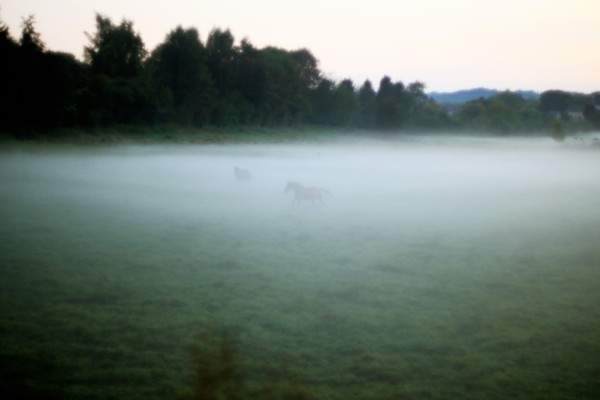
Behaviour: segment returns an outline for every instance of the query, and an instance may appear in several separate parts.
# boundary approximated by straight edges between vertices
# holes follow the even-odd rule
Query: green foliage
[[[129,79],[137,77],[141,74],[143,67],[143,62],[147,54],[141,37],[133,31],[133,22],[124,19],[119,25],[114,25],[108,17],[96,14],[96,33],[93,35],[87,34],[90,44],[84,48],[84,59],[90,66],[93,73],[106,75],[111,78],[120,78]]]
[[[206,48],[208,55],[208,67],[214,82],[220,95],[224,95],[231,90],[235,82],[235,74],[238,61],[238,54],[234,46],[235,39],[229,30],[223,31],[219,29],[215,29],[210,32],[207,41]]]
[[[47,51],[39,33],[35,30],[35,19],[31,16],[23,20],[21,38],[19,43],[12,39],[6,27],[0,28],[0,57],[4,60],[0,64],[0,129],[16,131],[17,137],[30,137],[39,132],[63,126],[69,126],[77,121],[79,110],[76,95],[82,83],[82,65],[72,55]]]
[[[127,18],[115,25],[108,17],[96,14],[96,32],[88,35],[89,43],[84,49],[84,63],[80,63],[73,56],[48,51],[36,27],[33,15],[23,19],[21,38],[15,42],[5,24],[0,24],[0,52],[3,62],[0,66],[0,130],[16,131],[18,137],[26,137],[44,131],[67,127],[105,127],[125,124],[141,126],[169,124],[180,127],[298,126],[313,124],[332,127],[398,130],[437,130],[458,129],[481,130],[505,134],[518,131],[546,130],[558,116],[569,130],[600,127],[600,118],[594,106],[600,103],[600,93],[590,97],[554,90],[542,93],[538,102],[524,98],[517,92],[502,92],[493,97],[468,102],[454,115],[425,94],[425,84],[417,81],[406,86],[400,81],[394,83],[388,75],[382,78],[376,92],[368,79],[358,89],[349,78],[337,82],[322,75],[317,58],[307,49],[287,50],[269,46],[257,49],[247,38],[238,43],[229,29],[212,29],[204,45],[196,29],[177,27],[148,55],[141,37]],[[586,106],[585,122],[570,119],[568,110],[571,105]]]
[[[334,125],[346,127],[355,126],[357,121],[359,108],[358,100],[351,80],[347,79],[340,82],[335,88],[333,95],[333,104],[334,108],[333,110],[332,121]]]
[[[144,62],[147,54],[141,37],[133,31],[133,23],[125,19],[117,26],[107,17],[96,14],[96,35],[87,34],[91,44],[84,48],[84,57],[89,66],[89,71],[83,84],[80,101],[84,105],[80,121],[86,124],[106,126],[112,123],[147,123],[152,119],[150,115],[153,101],[150,86],[147,80],[147,75],[143,74],[145,66]]]
[[[207,63],[217,95],[212,98],[212,111],[210,122],[216,125],[225,125],[238,124],[240,120],[239,97],[236,86],[239,61],[239,53],[234,45],[235,39],[229,30],[214,29],[210,33],[207,40],[206,48],[208,56]]]
[[[376,124],[376,111],[377,109],[376,94],[370,81],[366,80],[358,91],[358,100],[360,113],[359,118],[358,126],[364,128],[374,128]]]
[[[567,109],[572,103],[572,95],[567,92],[559,90],[549,90],[541,94],[539,102],[539,107],[542,112],[546,113],[554,111],[560,113],[564,113]]]
[[[419,104],[412,112],[407,124],[410,128],[420,130],[426,129],[429,130],[441,130],[454,128],[454,122],[446,112],[439,104],[432,100],[429,99]]]
[[[321,79],[321,73],[318,68],[318,61],[310,51],[306,49],[300,49],[289,53],[294,66],[294,73],[297,77],[300,86],[304,92],[317,86]]]
[[[565,130],[561,121],[557,120],[553,122],[552,129],[552,137],[555,141],[559,142],[563,142],[566,139]]]
[[[595,105],[589,103],[587,104],[586,104],[584,109],[583,114],[585,118],[594,128],[599,129],[600,127],[600,112],[596,107]],[[595,103],[600,105],[600,100]]]
[[[380,82],[379,89],[376,96],[377,111],[376,114],[376,122],[378,127],[386,129],[396,129],[402,127],[408,113],[407,106],[407,101],[408,97],[406,93],[402,82],[392,83],[391,78],[385,75]]]
[[[269,90],[269,75],[265,66],[261,51],[253,46],[249,40],[245,39],[241,43],[239,51],[239,71],[237,84],[237,88],[243,99],[241,117],[241,122],[246,124],[257,125],[264,125],[268,123],[270,117]]]
[[[486,109],[487,123],[489,127],[503,133],[514,131],[517,129],[517,110],[499,99],[495,99],[489,103]]]
[[[452,128],[452,122],[447,114],[434,100],[429,98],[425,92],[425,84],[417,81],[409,84],[406,91],[407,99],[406,103],[408,112],[406,126],[412,129],[427,129],[431,130]]]
[[[183,125],[193,125],[200,126],[209,122],[211,110],[211,100],[214,96],[211,76],[207,64],[207,54],[196,29],[185,29],[178,27],[168,34],[164,43],[160,44],[153,52],[148,62],[148,67],[155,92],[154,96],[158,104],[159,112],[163,121],[173,121]]]
[[[282,49],[272,47],[268,47],[260,51],[266,79],[265,85],[266,87],[265,95],[266,93],[265,106],[268,111],[267,120],[269,124],[282,125],[296,124],[303,121],[310,113],[310,106],[306,97],[309,83],[304,77],[303,71],[292,53]]]
[[[506,91],[487,99],[480,99],[471,101],[465,104],[459,112],[457,118],[462,127],[467,129],[488,131],[505,134],[515,132],[524,131],[539,130],[543,125],[542,113],[538,111],[536,103],[530,100],[526,100],[520,95],[513,92]]]

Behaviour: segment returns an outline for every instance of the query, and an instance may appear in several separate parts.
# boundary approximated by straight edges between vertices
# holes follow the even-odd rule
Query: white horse
[[[294,194],[294,202],[299,203],[303,201],[310,201],[313,203],[316,201],[323,202],[323,195],[325,194],[330,195],[330,193],[327,189],[315,187],[307,187],[297,182],[289,181],[284,190],[284,194],[291,190]]]

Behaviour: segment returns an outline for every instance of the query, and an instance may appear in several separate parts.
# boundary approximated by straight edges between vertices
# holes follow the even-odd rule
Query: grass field
[[[560,147],[543,139],[437,138],[428,140],[413,138],[384,142],[353,140],[343,144],[299,145],[166,145],[77,147],[27,145],[0,150],[0,394],[2,398],[113,399],[284,399],[595,399],[600,391],[600,187],[598,151]],[[330,189],[323,203],[296,203],[282,190],[289,179]],[[236,183],[232,170],[235,165],[252,170],[253,181]]]

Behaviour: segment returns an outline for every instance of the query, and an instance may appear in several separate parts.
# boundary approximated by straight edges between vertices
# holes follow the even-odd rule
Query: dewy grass
[[[468,212],[451,199],[458,195],[423,169],[419,153],[399,153],[399,159],[412,158],[412,164],[386,164],[363,177],[355,155],[338,148],[278,148],[241,150],[185,148],[116,149],[80,154],[69,152],[0,155],[1,216],[0,237],[0,392],[10,397],[128,399],[207,398],[387,399],[391,398],[538,399],[593,398],[598,392],[600,314],[598,230],[598,215],[588,203],[598,192],[598,184],[581,176],[568,185],[571,195],[539,196],[539,208],[494,191],[493,185],[475,188],[463,185]],[[325,183],[334,195],[324,204],[293,204],[282,191],[289,174]],[[235,183],[231,169],[240,162],[254,171],[253,183]],[[341,185],[339,169],[354,175],[362,191]],[[382,185],[389,179],[411,189],[398,192]],[[415,173],[429,182],[424,186],[411,181]],[[545,185],[560,184],[542,174]],[[516,190],[509,181],[496,178],[497,182]],[[447,160],[447,153],[437,153],[436,161]],[[528,215],[527,224],[511,215]],[[486,219],[488,226],[474,222],[474,217]],[[375,168],[361,159],[364,169]],[[479,196],[485,207],[470,198]]]

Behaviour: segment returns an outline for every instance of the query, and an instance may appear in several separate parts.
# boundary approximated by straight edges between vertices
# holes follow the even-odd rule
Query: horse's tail
[[[319,191],[323,194],[330,196],[332,196],[331,192],[327,189],[323,188],[319,188]]]

